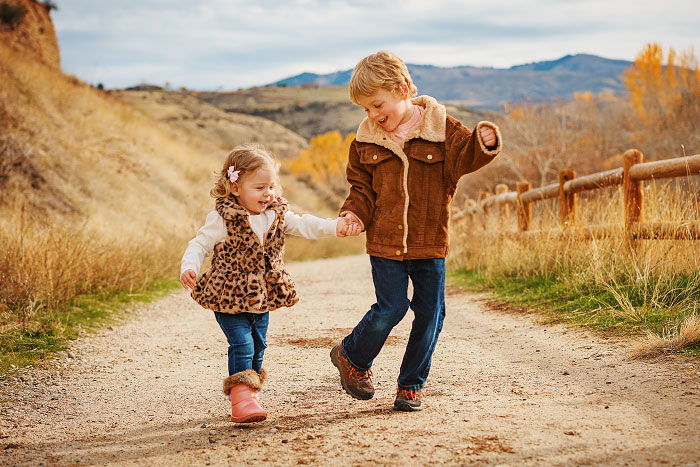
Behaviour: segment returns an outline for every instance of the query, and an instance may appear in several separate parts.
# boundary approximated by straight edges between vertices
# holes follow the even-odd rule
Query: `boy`
[[[472,133],[457,120],[447,115],[444,107],[430,96],[413,97],[418,93],[403,61],[393,54],[382,51],[364,58],[355,67],[350,82],[350,95],[353,102],[363,107],[367,113],[350,147],[346,178],[352,187],[340,213],[366,231],[366,248],[370,258],[377,301],[348,336],[331,350],[331,361],[339,370],[342,387],[355,399],[369,400],[374,394],[370,368],[392,329],[402,320],[410,306],[415,316],[399,374],[394,409],[404,411],[413,411],[422,409],[421,390],[428,376],[432,357],[445,315],[444,293],[445,260],[448,250],[449,208],[460,177],[481,168],[495,158],[501,150],[501,138],[498,128],[491,122],[480,122]],[[410,301],[407,296],[409,278],[413,282],[414,294]]]

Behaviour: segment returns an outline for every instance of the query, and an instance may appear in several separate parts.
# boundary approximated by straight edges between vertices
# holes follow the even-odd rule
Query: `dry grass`
[[[212,175],[230,147],[223,147],[223,139],[210,138],[211,132],[196,133],[197,124],[185,127],[167,123],[172,114],[166,112],[162,122],[103,92],[94,89],[76,79],[28,58],[0,44],[0,191],[0,243],[5,253],[0,257],[0,339],[12,332],[31,332],[44,327],[51,333],[63,333],[57,310],[70,308],[70,302],[83,294],[106,294],[147,288],[161,277],[178,277],[181,254],[214,203],[208,194]],[[336,210],[311,189],[288,174],[282,174],[282,184],[296,211],[334,217]],[[359,239],[343,240],[330,239],[297,247],[292,240],[287,247],[289,260],[362,251]],[[187,120],[196,112],[190,99],[184,101],[189,107],[181,109]],[[210,121],[218,120],[213,109]]]
[[[559,290],[562,300],[578,300],[575,309],[582,313],[581,304],[586,300],[586,316],[605,326],[626,327],[633,333],[646,335],[643,347],[650,347],[651,335],[664,344],[656,347],[679,349],[697,344],[697,339],[681,339],[673,336],[691,335],[700,287],[700,251],[695,240],[640,240],[629,243],[624,232],[620,189],[608,189],[580,199],[578,207],[578,225],[609,225],[614,227],[605,237],[590,239],[561,232],[556,204],[547,202],[535,203],[534,229],[543,232],[523,237],[505,237],[500,235],[504,229],[515,231],[515,221],[511,218],[504,228],[494,216],[470,223],[466,220],[454,223],[451,261],[453,265],[475,269],[487,282],[508,281],[523,283],[536,280],[542,289]],[[680,182],[648,183],[645,188],[644,222],[677,222],[681,220],[698,221],[696,180],[684,179]],[[672,329],[664,334],[660,337],[661,329]],[[547,301],[557,301],[549,295]]]
[[[646,332],[646,337],[636,343],[632,350],[632,355],[637,358],[646,358],[658,356],[667,352],[675,352],[687,347],[700,343],[700,315],[694,314],[684,318],[682,322],[659,334],[649,331]]]
[[[80,295],[89,293],[140,290],[147,287],[158,278],[177,275],[177,264],[185,239],[180,236],[164,236],[156,232],[145,232],[141,229],[133,229],[127,224],[113,230],[106,235],[103,230],[90,227],[88,222],[77,224],[54,224],[47,228],[28,221],[24,213],[20,212],[1,218],[0,223],[0,240],[6,252],[0,258],[0,303],[4,304],[0,318],[0,327],[5,331],[11,328],[30,330],[39,325],[38,313],[48,314],[70,302]]]

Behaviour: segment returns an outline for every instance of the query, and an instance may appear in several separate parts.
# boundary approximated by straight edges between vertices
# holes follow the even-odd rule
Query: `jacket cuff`
[[[502,138],[498,126],[491,122],[487,121],[482,121],[477,124],[475,131],[481,149],[483,153],[490,156],[494,156],[498,154],[502,148]],[[496,144],[493,146],[486,146],[483,141],[480,133],[480,129],[485,126],[489,127],[493,129],[496,135]]]

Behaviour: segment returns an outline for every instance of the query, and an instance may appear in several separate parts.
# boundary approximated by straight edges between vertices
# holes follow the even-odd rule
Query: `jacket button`
[[[377,160],[378,156],[377,155],[373,155],[373,160]]]
[[[434,157],[430,154],[429,154],[426,156],[428,160],[432,160],[433,158]]]
[[[402,230],[403,229],[403,225],[401,224],[399,224],[398,227],[399,230]]]
[[[401,251],[400,250],[396,250],[395,254],[398,256],[402,255],[401,254]]]

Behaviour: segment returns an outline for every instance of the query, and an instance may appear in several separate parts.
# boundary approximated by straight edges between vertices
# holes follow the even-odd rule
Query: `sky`
[[[700,54],[700,0],[481,0],[475,1],[429,0],[379,1],[361,0],[114,0],[54,0],[59,10],[51,12],[60,45],[62,69],[91,84],[101,83],[108,88],[125,87],[143,82],[199,90],[232,90],[271,83],[303,72],[326,73],[352,68],[362,57],[380,50],[393,51],[407,63],[442,66],[470,65],[503,68],[536,61],[556,59],[568,54],[587,53],[615,59],[631,60],[651,41],[683,52],[691,47]]]

